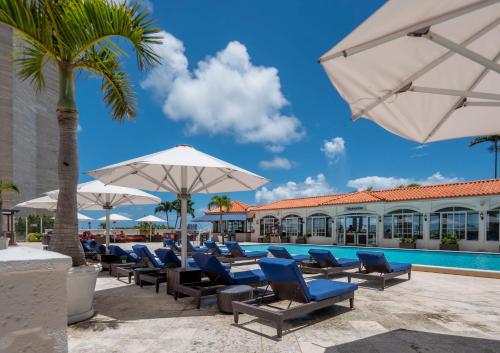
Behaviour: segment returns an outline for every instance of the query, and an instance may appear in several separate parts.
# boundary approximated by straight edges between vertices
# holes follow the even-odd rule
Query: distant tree
[[[224,243],[224,237],[222,234],[223,229],[222,228],[223,216],[223,212],[228,212],[231,206],[231,202],[230,198],[226,195],[221,195],[223,196],[214,195],[208,205],[208,209],[219,208],[220,215],[219,222],[220,230],[222,238],[222,242]]]
[[[19,189],[12,181],[2,180],[0,178],[0,237],[4,237],[3,224],[3,217],[2,213],[3,207],[3,194],[5,191],[9,191],[17,193],[19,193]],[[15,242],[14,239],[13,242]]]
[[[421,185],[417,183],[411,183],[406,186],[408,188],[416,187],[420,187]]]
[[[169,213],[173,211],[174,211],[173,202],[167,201],[163,201],[158,204],[158,205],[154,210],[156,214],[161,213],[165,213],[166,217],[167,228],[169,228]]]
[[[488,149],[488,151],[494,153],[494,178],[496,179],[498,176],[498,153],[500,150],[499,143],[500,139],[500,135],[490,135],[486,136],[480,136],[473,139],[469,142],[468,146],[471,147],[475,145],[487,142],[493,143],[492,144]]]
[[[176,214],[175,228],[177,229],[177,225],[181,215],[181,200],[177,198],[176,200],[172,201],[172,207]],[[191,215],[191,217],[194,217],[195,212],[194,207],[194,202],[188,198],[187,203],[187,214]],[[182,225],[183,224],[179,225],[182,226]]]
[[[374,190],[373,186],[371,186],[367,188],[366,187],[365,191],[373,191]]]

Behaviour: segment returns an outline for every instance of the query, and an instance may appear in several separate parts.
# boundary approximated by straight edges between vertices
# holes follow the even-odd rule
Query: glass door
[[[351,217],[345,217],[345,244],[351,245],[355,245],[357,241],[356,232],[355,226],[356,228],[355,218]]]
[[[376,245],[377,243],[376,233],[377,229],[377,217],[375,216],[372,216],[368,217],[368,234],[367,245]]]
[[[336,223],[337,221],[336,233],[337,241],[337,245],[345,245],[346,241],[345,234],[346,229],[345,226],[345,217],[338,217]]]

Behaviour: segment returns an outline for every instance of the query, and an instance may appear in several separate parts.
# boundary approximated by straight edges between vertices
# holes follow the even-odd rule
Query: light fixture
[[[482,212],[480,212],[480,219],[483,220],[484,220],[484,213]]]
[[[427,218],[428,220],[427,215],[427,214],[424,214],[424,221],[427,222]]]
[[[378,219],[379,223],[382,222],[382,216],[378,216]]]

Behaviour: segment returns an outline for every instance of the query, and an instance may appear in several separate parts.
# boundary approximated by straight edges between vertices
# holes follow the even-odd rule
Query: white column
[[[182,244],[181,251],[181,266],[183,269],[187,268],[187,201],[189,196],[187,193],[187,167],[182,165],[181,170],[181,192],[180,196],[181,204],[181,246]]]

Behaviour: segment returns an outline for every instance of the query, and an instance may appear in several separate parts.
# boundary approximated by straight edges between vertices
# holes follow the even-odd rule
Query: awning
[[[248,218],[246,214],[228,213],[227,213],[222,215],[223,222],[224,221],[244,221]],[[208,222],[219,221],[220,219],[220,215],[218,214],[207,214],[209,215],[205,215],[198,217],[197,217],[191,220],[193,222]]]

